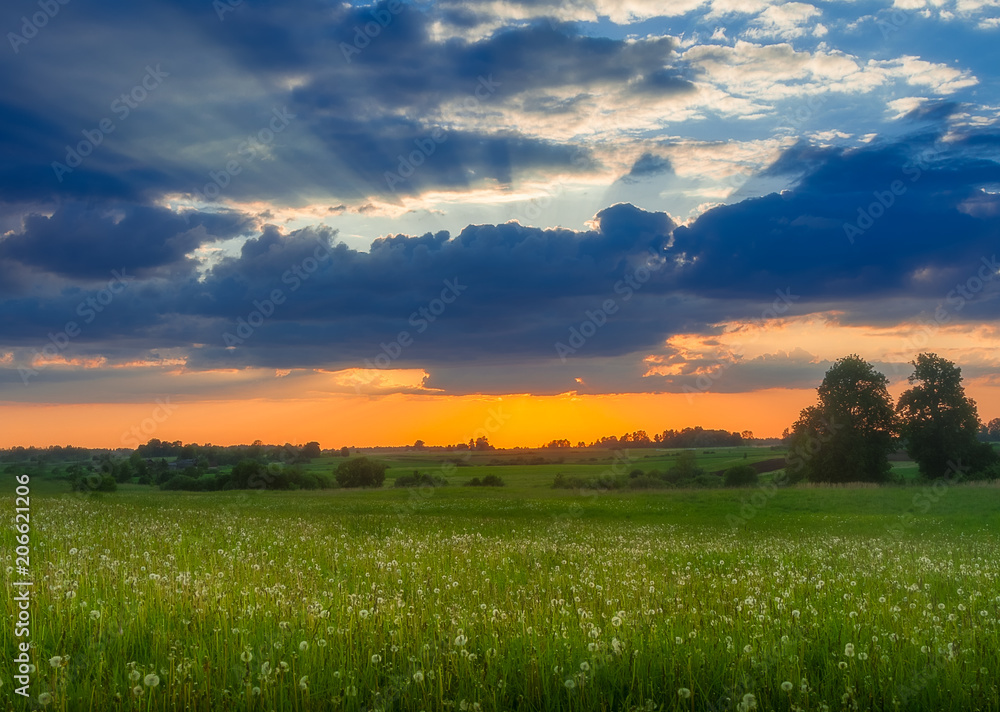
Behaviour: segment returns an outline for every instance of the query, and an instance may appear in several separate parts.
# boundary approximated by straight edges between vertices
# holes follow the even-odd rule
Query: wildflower
[[[251,662],[253,658],[252,652],[249,650],[244,650],[240,656],[241,660],[245,663]]]
[[[259,696],[261,693],[261,688],[257,686],[253,686],[255,687],[252,687],[251,692],[252,696]]]
[[[93,620],[99,620],[101,616],[101,612],[100,611],[95,609],[95,610],[90,611],[90,618]]]
[[[40,705],[45,706],[49,704],[52,700],[51,694],[47,692],[44,692],[39,695],[38,701]]]
[[[145,676],[143,681],[146,687],[154,687],[158,686],[160,682],[160,678],[154,673],[150,673]]]
[[[789,681],[782,682],[780,687],[784,692],[789,693],[793,690],[793,684]]]
[[[466,645],[467,641],[467,637],[463,634],[459,634],[455,639],[454,644],[458,647],[462,647]]]
[[[299,646],[299,650],[303,652],[307,651],[309,646],[308,642],[304,640],[300,642]]]
[[[581,671],[586,672],[590,671],[590,666],[588,662],[585,661],[580,663],[580,667]]]
[[[49,659],[49,663],[51,667],[56,668],[60,667],[64,659],[60,656],[55,656]]]
[[[361,609],[358,614],[361,619],[364,620],[369,616],[369,611],[365,609]]]
[[[379,664],[381,661],[381,656],[378,654],[373,654],[371,657],[371,663],[375,665]]]
[[[414,682],[418,683],[422,683],[424,679],[424,675],[422,671],[418,671],[413,674],[413,678]]]
[[[141,677],[141,673],[137,670],[133,669],[129,674],[129,677],[132,682],[137,682]]]
[[[690,689],[682,687],[678,689],[678,696],[683,699],[689,699],[692,693]]]
[[[348,697],[357,697],[357,688],[352,685],[345,688],[345,695]]]
[[[622,620],[619,616],[614,616],[611,621],[611,622],[614,627],[618,627],[622,624]]]
[[[845,657],[852,658],[854,657],[855,653],[854,645],[850,643],[846,643],[844,653]]]
[[[751,693],[746,693],[743,697],[741,702],[739,703],[738,708],[741,712],[748,712],[757,708],[757,704],[755,696]]]
[[[302,676],[298,683],[298,687],[303,691],[308,691],[308,676]]]
[[[567,689],[570,690],[575,689],[576,685],[575,681],[571,678],[567,679],[566,679],[564,684]]]
[[[262,663],[260,670],[262,676],[267,677],[270,673],[271,667],[269,662],[266,661]]]
[[[135,697],[140,697],[142,696],[144,691],[142,687],[137,685],[136,686],[132,688],[132,692]]]

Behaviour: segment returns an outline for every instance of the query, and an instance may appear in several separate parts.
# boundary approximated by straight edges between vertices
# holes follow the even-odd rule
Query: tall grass
[[[14,710],[36,705],[44,692],[47,709],[68,710],[729,710],[1000,709],[1000,547],[995,528],[983,528],[958,514],[996,490],[958,489],[902,537],[888,535],[879,520],[850,506],[851,499],[891,498],[869,511],[905,503],[894,490],[813,491],[800,494],[829,504],[797,512],[784,491],[742,531],[732,531],[723,520],[740,499],[736,493],[575,498],[445,489],[422,506],[397,517],[387,504],[404,500],[401,492],[233,494],[124,493],[100,498],[50,496],[33,499],[35,593],[32,704],[19,706],[9,668],[0,670],[0,694]],[[12,623],[0,629],[0,641],[9,661],[15,645]],[[11,575],[12,547],[5,532],[1,563]],[[9,585],[1,595],[9,613],[14,607]]]

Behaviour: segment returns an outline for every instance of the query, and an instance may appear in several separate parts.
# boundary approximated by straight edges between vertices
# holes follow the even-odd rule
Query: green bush
[[[445,486],[448,484],[446,479],[440,475],[431,475],[414,471],[412,475],[401,475],[394,480],[394,487],[400,488],[425,486],[438,487]]]
[[[724,474],[724,485],[727,487],[743,487],[752,486],[758,484],[758,474],[754,468],[749,465],[744,464],[740,464],[726,470]]]
[[[501,477],[490,473],[480,480],[477,476],[467,483],[466,486],[491,487],[503,487],[505,484]]]
[[[369,459],[365,457],[359,457],[342,463],[337,467],[335,477],[337,482],[341,487],[350,488],[377,488],[383,486],[387,465]]]

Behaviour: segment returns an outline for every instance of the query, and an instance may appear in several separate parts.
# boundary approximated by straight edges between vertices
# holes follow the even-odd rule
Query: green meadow
[[[0,696],[6,709],[103,710],[829,710],[1000,710],[1000,488],[981,484],[818,487],[768,487],[769,474],[757,488],[641,491],[555,490],[555,475],[595,476],[622,462],[605,451],[474,453],[442,469],[452,453],[370,452],[391,465],[381,490],[170,492],[129,484],[110,494],[78,494],[42,468],[31,479],[31,681],[28,701],[15,694],[15,587],[5,586]],[[698,450],[698,464],[709,471],[782,456],[770,449]],[[393,488],[391,480],[414,471],[447,474],[445,487]],[[634,450],[625,467],[666,469],[676,453]],[[13,529],[6,527],[0,551],[8,582],[16,580]],[[13,474],[4,474],[2,502],[11,520],[15,506]],[[488,473],[502,476],[504,488],[461,486]],[[326,457],[309,465],[329,473],[340,460]]]

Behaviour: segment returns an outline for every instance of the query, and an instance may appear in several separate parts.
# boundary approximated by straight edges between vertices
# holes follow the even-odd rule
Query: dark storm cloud
[[[0,261],[12,260],[39,270],[84,280],[105,278],[114,269],[124,269],[142,276],[150,270],[182,263],[187,253],[204,244],[244,234],[252,228],[247,216],[232,212],[209,213],[190,211],[178,213],[166,208],[124,204],[107,204],[97,207],[76,203],[68,203],[59,207],[52,215],[30,214],[25,217],[23,229],[0,239]]]
[[[711,210],[686,227],[676,227],[669,216],[619,203],[600,212],[591,231],[528,228],[517,224],[470,225],[458,234],[397,235],[374,241],[368,253],[337,244],[330,228],[309,228],[286,234],[271,225],[200,277],[192,272],[156,273],[130,287],[130,299],[87,332],[98,342],[127,334],[136,351],[173,347],[189,349],[191,368],[261,366],[279,368],[360,366],[408,332],[414,341],[393,358],[393,366],[431,369],[443,365],[559,361],[555,348],[588,320],[602,323],[568,361],[653,353],[674,333],[710,334],[720,321],[760,318],[779,290],[797,295],[783,315],[840,310],[845,323],[878,323],[877,302],[899,323],[947,303],[950,292],[987,267],[1000,242],[1000,211],[996,195],[979,187],[1000,179],[998,164],[926,137],[898,144],[875,145],[855,150],[791,151],[775,166],[778,171],[805,155],[806,176],[791,190]],[[27,221],[25,230],[0,242],[3,256],[63,274],[97,276],[125,260],[151,268],[176,263],[192,246],[245,229],[240,216],[173,215],[170,211],[133,208],[117,215],[75,208]],[[42,336],[82,299],[81,289],[41,299],[26,292],[5,302],[5,333],[20,343]],[[851,244],[844,229],[898,180],[907,189]],[[960,309],[950,306],[952,319],[997,317],[996,279],[992,278]],[[232,349],[224,339],[256,310],[274,312]],[[450,288],[456,298],[433,320],[421,312]],[[73,252],[82,234],[93,253]],[[265,304],[276,289],[284,299],[272,309]],[[773,362],[740,366],[778,372]],[[640,285],[633,281],[642,269],[651,270]],[[600,316],[610,302],[616,312]]]
[[[1000,233],[1000,196],[983,190],[1000,182],[1000,163],[932,135],[921,135],[906,141],[848,150],[795,148],[780,159],[771,172],[790,172],[798,168],[806,174],[791,190],[713,209],[675,232],[674,249],[694,261],[684,273],[679,285],[706,295],[730,298],[754,295],[781,284],[817,300],[856,301],[889,296],[928,297],[944,294],[959,274],[998,252]]]
[[[232,159],[239,162],[240,173],[224,185],[225,198],[300,203],[316,198],[354,200],[370,195],[392,196],[435,187],[458,188],[491,180],[509,184],[520,172],[542,169],[585,170],[594,163],[584,150],[524,136],[517,125],[454,122],[454,110],[483,116],[523,96],[542,111],[549,92],[585,94],[594,87],[609,83],[667,95],[687,93],[693,86],[671,65],[676,59],[671,39],[646,39],[633,42],[583,36],[570,27],[539,24],[504,29],[477,41],[432,39],[430,27],[440,19],[433,9],[393,2],[364,7],[301,0],[291,3],[238,3],[219,13],[211,2],[79,5],[64,10],[17,52],[0,53],[0,69],[9,81],[0,101],[0,201],[54,203],[69,197],[91,200],[155,201],[159,196],[200,192]],[[123,117],[110,108],[141,81],[147,66],[159,67],[167,76]],[[105,118],[112,128],[70,174],[54,170]],[[251,157],[243,142],[264,130],[275,108],[295,116],[281,134],[265,141]],[[419,159],[421,168],[396,184],[385,175],[400,170],[400,159],[421,148],[436,129],[446,137]],[[0,13],[0,26],[18,27],[21,12],[12,7]],[[462,21],[448,9],[444,22]]]

